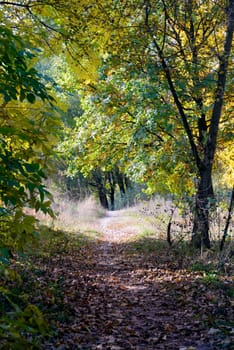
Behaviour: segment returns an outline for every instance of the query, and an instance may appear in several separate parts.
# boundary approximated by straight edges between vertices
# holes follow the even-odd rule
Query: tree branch
[[[227,21],[227,27],[223,53],[222,57],[220,59],[220,63],[218,73],[217,86],[215,94],[215,100],[212,113],[210,128],[208,138],[206,145],[206,155],[210,162],[213,161],[216,148],[217,138],[219,125],[222,109],[224,99],[224,95],[227,73],[228,63],[231,51],[234,27],[234,0],[229,0],[228,16]]]
[[[154,45],[156,49],[165,75],[171,92],[176,106],[179,112],[180,117],[181,117],[184,128],[185,131],[188,137],[190,145],[197,167],[199,171],[202,169],[202,163],[200,158],[198,152],[192,133],[190,126],[189,126],[187,118],[182,105],[179,98],[173,82],[172,79],[171,75],[170,70],[164,57],[164,55],[150,27],[149,22],[149,17],[148,14],[145,20],[145,24],[147,31],[150,35],[152,39]]]
[[[26,8],[28,9],[29,8],[29,4],[15,3],[16,2],[6,1],[0,1],[0,5],[5,5],[14,6]]]
[[[43,21],[36,15],[32,12],[31,8],[33,7],[33,3],[31,6],[30,3],[24,4],[16,2],[6,1],[0,1],[0,5],[14,6],[19,7],[25,8],[33,18],[34,18],[43,26],[48,29],[61,35],[63,34],[60,31],[53,27],[49,25]]]

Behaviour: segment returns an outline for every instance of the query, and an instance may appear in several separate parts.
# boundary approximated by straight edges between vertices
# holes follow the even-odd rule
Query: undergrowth
[[[0,271],[0,350],[6,350],[39,349],[44,340],[55,336],[56,330],[56,321],[69,323],[73,316],[73,310],[64,302],[63,287],[65,276],[57,271],[56,261],[69,258],[70,264],[73,264],[73,257],[79,255],[80,263],[85,264],[88,252],[92,251],[92,247],[100,237],[95,225],[96,220],[104,215],[104,211],[100,209],[92,198],[88,198],[84,204],[64,201],[57,203],[56,208],[60,211],[54,221],[49,221],[44,217],[38,228],[38,233],[34,240],[26,244],[24,252],[7,258],[8,265],[2,263]],[[223,253],[219,252],[219,242],[213,244],[212,249],[208,250],[193,250],[188,240],[175,240],[170,248],[164,236],[151,229],[156,226],[145,226],[143,233],[124,243],[122,251],[151,260],[155,266],[164,266],[169,269],[176,270],[185,270],[189,273],[198,272],[202,283],[212,290],[221,289],[225,291],[226,295],[230,298],[234,298],[234,291],[230,284],[225,285],[225,277],[233,275],[233,257],[234,245],[231,240],[227,241]],[[130,210],[131,220],[135,219],[132,214],[139,216],[139,212]],[[55,267],[52,275],[48,267],[54,263]],[[52,320],[53,328],[49,325]]]
[[[47,272],[42,266],[47,266],[54,257],[70,255],[72,251],[78,251],[85,250],[88,244],[90,247],[97,239],[98,233],[94,231],[90,231],[88,235],[77,232],[76,234],[50,228],[44,225],[39,226],[37,237],[25,246],[24,252],[19,252],[12,257],[4,264],[0,264],[0,350],[36,350],[41,349],[40,343],[43,343],[43,338],[51,337],[54,331],[49,325],[48,319],[59,317],[66,319],[69,311],[63,306],[60,295],[60,287],[61,279],[48,281],[46,288],[41,285],[41,280]],[[57,307],[54,310],[45,306],[42,293],[47,299],[51,297],[51,303]]]
[[[188,271],[203,272],[211,275],[212,273],[222,275],[232,275],[234,272],[234,257],[232,252],[234,251],[234,242],[232,241],[227,242],[223,252],[219,252],[219,242],[213,242],[212,249],[206,250],[199,250],[194,249],[189,240],[182,240],[178,242],[174,242],[170,247],[167,241],[162,239],[157,239],[158,235],[147,230],[137,236],[128,243],[128,253],[133,254],[142,254],[151,258],[153,257],[158,261],[166,261],[172,264],[179,269],[184,268],[188,269]]]

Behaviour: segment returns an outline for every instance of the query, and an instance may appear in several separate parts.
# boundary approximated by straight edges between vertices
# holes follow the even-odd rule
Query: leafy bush
[[[56,139],[56,134],[59,124],[51,109],[53,98],[48,94],[39,74],[36,69],[32,67],[31,61],[35,58],[39,51],[32,48],[5,26],[0,26],[0,119],[0,270],[1,274],[0,283],[0,349],[37,349],[38,345],[32,341],[33,334],[45,335],[47,326],[39,309],[25,300],[25,295],[21,295],[20,291],[11,291],[8,285],[8,279],[20,278],[7,267],[16,251],[22,251],[27,243],[35,238],[37,222],[36,218],[27,212],[26,208],[31,208],[53,216],[51,205],[51,196],[42,182],[46,179],[46,172],[49,168],[48,160],[52,153],[52,149]],[[47,131],[51,130],[51,136]],[[30,107],[33,103],[35,108]]]
[[[28,302],[28,296],[24,293],[22,293],[21,288],[23,282],[20,275],[14,270],[1,264],[0,267],[0,349],[38,349],[40,348],[34,338],[39,335],[46,335],[48,332],[48,326],[41,312],[37,306],[33,305]]]

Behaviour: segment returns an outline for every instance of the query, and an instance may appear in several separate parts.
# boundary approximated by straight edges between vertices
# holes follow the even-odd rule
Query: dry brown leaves
[[[213,281],[205,280],[202,273],[192,272],[187,268],[179,269],[175,261],[165,259],[150,257],[136,254],[132,255],[126,254],[127,246],[100,241],[81,248],[70,248],[68,252],[44,259],[40,258],[34,259],[34,265],[32,270],[26,272],[26,286],[32,290],[32,302],[38,304],[48,319],[54,332],[52,337],[44,341],[42,345],[43,349],[50,350],[80,349],[85,350],[151,350],[172,349],[185,350],[191,349],[201,350],[232,349],[234,337],[233,326],[233,311],[229,292],[231,281],[229,277]]]

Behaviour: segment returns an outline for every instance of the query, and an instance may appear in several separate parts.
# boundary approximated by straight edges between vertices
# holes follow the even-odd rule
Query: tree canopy
[[[196,193],[196,214],[193,233],[196,241],[209,246],[209,204],[214,196],[212,179],[215,157],[217,146],[220,151],[230,140],[231,135],[229,131],[232,125],[231,115],[233,110],[232,97],[232,81],[233,65],[227,63],[233,61],[231,50],[233,34],[233,2],[211,1],[191,1],[182,2],[175,1],[160,1],[156,3],[149,1],[136,3],[128,2],[108,2],[103,13],[100,3],[88,6],[86,21],[89,25],[87,31],[91,37],[91,46],[98,45],[97,55],[101,52],[102,63],[100,67],[98,79],[86,82],[83,88],[83,108],[85,112],[82,118],[77,119],[77,128],[70,144],[71,148],[77,150],[76,164],[86,172],[101,163],[103,168],[109,167],[117,160],[133,178],[148,183],[149,191],[162,190],[180,195]],[[107,31],[105,42],[101,34],[102,30]],[[100,22],[99,32],[93,29]]]
[[[1,49],[0,53],[1,61],[0,67],[1,73],[0,133],[0,213],[1,217],[0,236],[0,249],[4,252],[6,247],[10,249],[16,248],[21,249],[34,233],[36,220],[33,216],[25,213],[24,208],[26,207],[52,214],[50,207],[51,201],[44,198],[49,194],[43,183],[47,173],[51,166],[49,160],[56,141],[60,123],[52,109],[53,97],[48,93],[39,73],[30,63],[35,55],[35,50],[26,44],[7,27],[0,26],[0,37]],[[51,130],[48,134],[46,130]]]
[[[72,72],[65,75],[61,68],[55,75],[57,79],[60,73],[60,81],[65,81],[68,89],[70,84],[77,89],[83,110],[74,120],[77,126],[68,129],[62,147],[71,173],[80,171],[87,176],[94,170],[101,167],[102,171],[108,171],[117,166],[132,179],[148,184],[148,194],[156,191],[170,193],[180,199],[186,195],[194,198],[195,215],[193,233],[195,245],[205,244],[209,248],[209,209],[214,200],[212,176],[215,164],[225,164],[233,135],[231,134],[233,54],[231,51],[233,37],[233,0],[189,0],[181,1],[161,0],[157,2],[150,1],[19,1],[19,2],[0,1],[1,15],[8,27],[14,22],[14,31],[21,35],[24,40],[43,50],[37,60],[47,55],[48,62],[58,62],[60,54],[60,66]],[[38,84],[34,84],[29,69],[21,82],[20,95],[22,101],[25,97],[31,104],[35,97],[48,98],[46,95],[44,97]],[[223,178],[226,185],[231,185],[231,166],[222,166],[228,170]],[[14,99],[14,86],[4,92]],[[32,82],[30,89],[23,87],[28,78]],[[61,65],[61,55],[65,57],[64,65]]]

